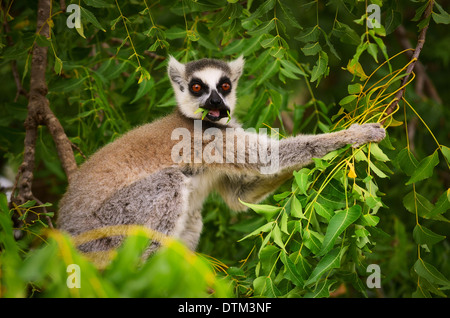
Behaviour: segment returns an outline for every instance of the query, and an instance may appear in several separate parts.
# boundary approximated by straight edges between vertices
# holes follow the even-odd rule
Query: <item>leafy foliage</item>
[[[377,294],[392,297],[448,297],[450,268],[446,256],[449,252],[447,211],[450,207],[449,174],[450,148],[445,120],[449,115],[448,72],[449,16],[442,4],[435,2],[430,18],[421,19],[429,1],[372,1],[381,7],[381,24],[374,28],[368,28],[365,3],[360,1],[296,1],[290,0],[218,1],[114,1],[86,0],[73,3],[81,5],[81,28],[69,29],[65,23],[69,13],[59,11],[58,3],[54,3],[50,39],[35,34],[35,3],[30,1],[11,2],[1,19],[11,26],[1,37],[1,74],[5,79],[1,89],[0,150],[6,163],[16,169],[23,153],[23,122],[26,116],[27,99],[20,95],[14,102],[16,89],[12,71],[13,60],[25,88],[30,78],[31,48],[36,45],[49,47],[47,77],[50,104],[70,139],[82,152],[75,152],[78,163],[102,146],[136,125],[151,121],[170,112],[176,104],[165,71],[167,54],[172,54],[184,62],[204,57],[231,59],[243,54],[246,60],[246,69],[239,86],[237,117],[248,127],[280,127],[282,138],[289,134],[327,132],[349,127],[352,123],[383,122],[389,134],[383,142],[355,148],[346,147],[333,152],[295,173],[293,178],[262,204],[245,203],[251,211],[247,214],[234,214],[215,194],[210,197],[204,208],[205,228],[199,248],[217,269],[216,275],[202,260],[175,242],[143,264],[133,252],[148,244],[148,236],[133,235],[118,252],[112,265],[101,273],[76,252],[70,240],[58,232],[43,232],[39,226],[52,212],[39,213],[34,201],[14,209],[26,223],[26,238],[15,243],[5,198],[1,197],[1,295],[11,297],[33,295],[50,296],[173,296],[177,297],[205,296],[209,287],[215,296],[229,296],[223,276],[232,282],[235,296],[298,297],[329,297],[344,294],[348,296],[375,296],[366,285],[367,265],[375,263],[381,266],[382,288]],[[397,27],[405,27],[414,34],[429,25],[428,36],[421,59],[443,101],[430,98],[418,86],[414,91],[409,81],[405,97],[391,114],[385,116],[409,64],[394,34]],[[40,199],[57,204],[66,182],[50,136],[41,128],[37,150],[36,182],[46,189]],[[83,289],[68,289],[66,266],[74,262],[81,267]],[[36,214],[35,225],[28,222],[26,213]],[[417,73],[417,81],[424,81],[424,74]]]

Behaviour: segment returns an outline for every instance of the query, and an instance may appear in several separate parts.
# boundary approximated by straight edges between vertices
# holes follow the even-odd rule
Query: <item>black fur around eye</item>
[[[218,91],[223,95],[225,95],[231,92],[232,87],[231,82],[227,77],[223,77],[219,82],[217,86]]]
[[[196,96],[200,96],[206,92],[208,91],[208,86],[205,84],[199,79],[192,79],[189,84],[189,90],[192,94]]]

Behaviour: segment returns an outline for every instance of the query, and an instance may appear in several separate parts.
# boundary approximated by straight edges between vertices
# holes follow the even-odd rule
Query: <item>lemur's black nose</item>
[[[211,98],[210,101],[211,104],[216,106],[221,105],[219,104],[223,101],[219,98]]]
[[[215,90],[212,90],[212,91],[206,102],[206,108],[209,108],[220,109],[224,107],[225,107],[225,105],[222,99],[219,95]]]

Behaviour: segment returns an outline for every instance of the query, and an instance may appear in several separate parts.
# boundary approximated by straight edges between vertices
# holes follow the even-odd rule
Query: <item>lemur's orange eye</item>
[[[228,83],[223,83],[221,86],[222,90],[227,91],[231,88],[231,85]]]
[[[195,92],[199,92],[202,88],[203,87],[199,84],[193,84],[192,86],[192,90]]]

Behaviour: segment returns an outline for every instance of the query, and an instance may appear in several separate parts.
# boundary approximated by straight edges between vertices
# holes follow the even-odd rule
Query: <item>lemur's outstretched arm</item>
[[[237,199],[240,199],[245,202],[251,202],[255,203],[262,200],[292,176],[292,172],[312,162],[312,158],[318,158],[322,157],[331,151],[335,150],[349,144],[356,147],[368,142],[380,142],[385,136],[385,131],[379,123],[374,124],[352,125],[349,129],[331,133],[316,135],[302,135],[281,140],[277,143],[278,151],[278,157],[269,156],[270,160],[277,160],[276,165],[269,161],[266,166],[277,166],[276,170],[269,174],[253,174],[255,165],[250,169],[248,174],[240,172],[235,174],[229,173],[220,184],[219,191],[229,206],[234,209],[239,210],[246,209]],[[258,168],[263,169],[261,162],[257,162]]]

